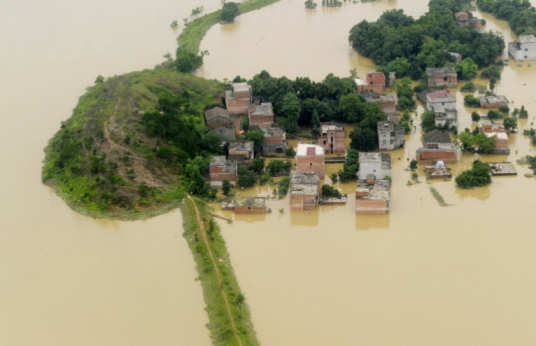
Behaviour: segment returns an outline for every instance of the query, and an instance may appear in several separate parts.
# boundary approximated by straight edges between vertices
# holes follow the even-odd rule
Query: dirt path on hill
[[[231,312],[229,303],[227,297],[223,288],[223,283],[221,279],[219,270],[215,260],[211,249],[210,248],[204,226],[201,220],[198,208],[194,200],[191,196],[187,197],[193,202],[197,217],[198,222],[203,236],[203,239],[207,248],[214,268],[217,276],[219,285],[225,302],[228,315],[231,321],[233,331],[238,342],[240,346],[242,346],[242,342],[238,334],[234,319]]]

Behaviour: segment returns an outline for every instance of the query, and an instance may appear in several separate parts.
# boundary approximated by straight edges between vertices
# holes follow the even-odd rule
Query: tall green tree
[[[250,140],[254,142],[254,147],[255,153],[262,153],[263,151],[264,133],[263,131],[259,129],[260,130],[249,131],[246,136],[247,140]]]
[[[343,120],[349,122],[358,122],[362,120],[364,116],[366,105],[356,94],[353,93],[340,97],[340,106],[342,114]]]
[[[288,92],[284,97],[282,103],[282,115],[287,118],[287,131],[293,134],[297,133],[298,127],[298,119],[300,115],[301,108],[299,100],[295,93]]]

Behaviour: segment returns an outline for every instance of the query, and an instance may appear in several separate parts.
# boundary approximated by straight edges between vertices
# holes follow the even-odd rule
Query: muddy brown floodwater
[[[492,186],[470,190],[457,189],[453,181],[428,183],[420,171],[420,184],[407,186],[411,173],[405,170],[421,144],[420,119],[411,115],[418,130],[406,137],[407,148],[393,152],[393,180],[391,210],[388,215],[355,215],[353,194],[356,182],[336,185],[350,196],[347,206],[322,206],[309,213],[289,210],[289,198],[268,200],[267,205],[274,212],[260,216],[236,216],[213,205],[217,212],[235,220],[232,224],[220,223],[241,285],[246,294],[259,338],[265,345],[527,345],[536,343],[536,296],[536,271],[532,268],[536,258],[536,235],[533,197],[536,193],[536,179],[522,176],[530,169],[514,162],[525,155],[534,155],[533,145],[520,133],[535,120],[536,61],[532,66],[525,62],[518,66],[511,59],[496,90],[512,101],[512,108],[525,105],[529,112],[529,120],[519,120],[519,133],[510,136],[511,154],[507,156],[482,156],[483,161],[513,161],[519,175],[514,178],[494,178]],[[211,52],[200,74],[208,78],[231,79],[238,75],[248,78],[264,69],[276,76],[307,76],[320,81],[326,74],[347,75],[351,68],[357,68],[361,76],[373,67],[372,62],[359,56],[347,45],[347,33],[352,26],[363,19],[374,20],[386,9],[403,8],[413,16],[426,12],[427,1],[397,1],[353,4],[347,2],[342,8],[305,11],[302,1],[283,0],[267,8],[241,17],[232,25],[213,27],[201,46]],[[479,16],[487,18],[487,29],[501,32],[507,42],[515,39],[506,23],[475,12]],[[456,90],[461,129],[475,127],[470,118],[471,109],[463,107],[463,95]],[[454,175],[468,168],[478,155],[465,154],[459,164],[452,166]],[[272,194],[273,187],[259,187],[238,192],[240,196]],[[442,208],[431,194],[430,187],[436,188],[450,206]],[[341,166],[327,165],[328,173],[337,171]],[[422,114],[423,109],[420,105],[416,113]]]

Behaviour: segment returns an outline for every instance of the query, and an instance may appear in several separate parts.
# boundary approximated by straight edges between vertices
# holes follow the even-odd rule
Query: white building
[[[359,152],[359,164],[360,162],[359,170],[357,174],[358,180],[367,180],[367,175],[374,175],[375,180],[381,180],[388,176],[388,177],[392,177],[391,160],[391,155],[377,152]]]
[[[458,127],[458,114],[456,109],[443,109],[445,110],[435,112],[435,125],[436,127],[445,128],[445,127],[449,129],[449,130],[453,127]]]
[[[533,35],[519,35],[519,42],[510,42],[508,45],[508,51],[511,56],[517,61],[532,60],[536,60],[536,37]]]
[[[456,109],[456,100],[455,96],[451,94],[448,90],[437,90],[426,95],[426,108],[430,111],[436,112],[437,111],[441,111],[445,109]]]

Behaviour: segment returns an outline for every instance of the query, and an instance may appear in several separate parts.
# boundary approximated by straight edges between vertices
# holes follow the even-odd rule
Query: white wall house
[[[388,176],[392,178],[391,159],[391,155],[381,153],[377,152],[359,152],[359,159],[360,167],[357,174],[358,180],[367,180],[367,175],[371,174],[374,175],[376,180],[381,180]]]
[[[536,60],[536,37],[532,35],[519,35],[519,42],[510,42],[508,45],[508,51],[511,56],[517,61],[532,60]]]

